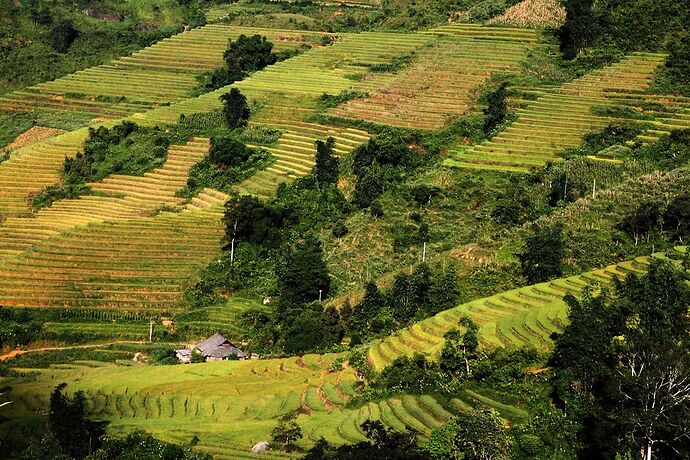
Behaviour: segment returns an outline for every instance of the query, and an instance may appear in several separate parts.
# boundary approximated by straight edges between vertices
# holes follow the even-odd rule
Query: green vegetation
[[[690,226],[686,16],[675,3],[565,1],[563,12],[554,1],[462,0],[450,2],[241,2],[204,6],[211,24],[194,28],[112,62],[12,92],[0,98],[2,146],[22,134],[0,159],[0,343],[8,358],[0,367],[0,439],[13,457],[127,458],[161,452],[172,458],[249,458],[258,440],[270,440],[273,458],[463,458],[467,459],[674,458],[687,449],[688,399],[680,392],[661,390],[658,383],[687,374],[687,279]],[[82,47],[93,24],[113,29],[145,16],[152,6],[141,4],[129,17],[104,17],[135,5],[106,3],[95,5],[20,5],[4,21],[30,13],[43,45],[65,60]],[[220,331],[253,359],[178,364],[176,349]],[[194,1],[174,6],[158,5],[146,28],[179,24],[168,13],[195,14],[201,5]],[[2,50],[35,46],[5,34]],[[547,8],[557,33],[537,26]],[[16,20],[16,35],[33,25]],[[55,414],[73,419],[57,427]],[[653,403],[670,401],[660,415]],[[661,13],[674,15],[663,28]]]
[[[182,30],[183,23],[195,27],[203,23],[198,2],[179,2],[170,0],[155,6],[146,3],[105,1],[95,6],[87,2],[69,2],[59,1],[47,6],[35,1],[18,7],[12,2],[3,2],[0,11],[0,43],[0,56],[3,62],[3,71],[0,77],[0,93],[41,82],[51,80],[81,69],[100,64],[147,46]]]

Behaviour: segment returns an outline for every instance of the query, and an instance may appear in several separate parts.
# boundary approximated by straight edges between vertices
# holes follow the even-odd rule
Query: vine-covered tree
[[[592,44],[598,33],[598,22],[593,10],[594,4],[594,0],[566,0],[564,4],[566,12],[566,18],[563,26],[559,29],[558,34],[560,41],[560,49],[566,59],[573,59],[583,51],[584,49]]]
[[[295,245],[294,249],[289,249],[282,262],[276,270],[280,285],[280,299],[277,318],[280,323],[289,324],[295,317],[294,312],[299,311],[301,306],[314,301],[326,299],[328,295],[331,281],[327,267],[324,260],[324,254],[320,241],[313,237],[308,237]]]
[[[64,394],[64,390],[67,384],[61,383],[51,392],[48,422],[49,429],[63,452],[76,459],[81,459],[94,452],[100,445],[102,437],[105,433],[105,427],[106,423],[89,421],[85,394],[81,391],[76,392],[72,398]]]
[[[70,47],[80,34],[75,27],[73,22],[69,20],[62,20],[52,28],[50,36],[53,48],[60,53],[65,53]]]

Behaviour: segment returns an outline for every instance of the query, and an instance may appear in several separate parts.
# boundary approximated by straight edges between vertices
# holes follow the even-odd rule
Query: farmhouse
[[[241,350],[235,346],[228,340],[218,333],[217,333],[212,336],[200,342],[196,346],[196,348],[207,361],[218,361],[228,359],[233,355],[242,360],[247,359],[247,355]]]

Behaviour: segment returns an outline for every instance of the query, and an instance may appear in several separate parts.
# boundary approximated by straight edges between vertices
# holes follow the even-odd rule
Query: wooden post
[[[596,194],[596,177],[593,181],[593,185],[592,196],[594,198]]]
[[[153,320],[150,320],[149,340],[149,342],[152,342],[153,324],[154,324]]]
[[[422,261],[424,264],[426,257],[426,242],[424,242],[423,245],[423,254]]]

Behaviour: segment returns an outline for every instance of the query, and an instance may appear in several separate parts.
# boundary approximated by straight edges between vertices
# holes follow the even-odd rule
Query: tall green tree
[[[307,303],[328,298],[331,280],[324,258],[324,253],[320,241],[313,237],[308,237],[295,245],[294,249],[289,249],[276,270],[280,285],[280,299],[278,311],[278,321],[288,325],[292,320],[294,312]]]
[[[594,42],[598,35],[599,25],[594,10],[594,0],[565,0],[564,5],[566,12],[566,18],[563,26],[559,29],[558,34],[560,41],[560,49],[566,59],[573,59]]]
[[[485,117],[484,122],[484,130],[485,134],[490,135],[505,119],[507,115],[507,106],[506,102],[507,90],[507,84],[503,83],[497,88],[488,94],[487,99],[487,106],[483,112]]]
[[[105,422],[94,422],[88,419],[88,415],[85,394],[81,391],[76,392],[72,398],[64,394],[64,390],[67,384],[61,383],[52,391],[50,398],[50,407],[48,419],[48,425],[50,430],[63,452],[76,459],[81,459],[92,453],[100,446],[102,437],[105,433]]]
[[[522,267],[523,273],[529,284],[534,284],[542,282],[561,276],[563,272],[562,265],[564,254],[563,227],[562,223],[557,223],[550,226],[533,224],[531,228],[531,233],[527,236],[524,249],[518,256]]]
[[[238,69],[243,72],[253,72],[261,69],[275,62],[275,58],[272,54],[273,45],[266,37],[257,34],[250,36],[242,34],[235,40],[229,40],[227,48],[224,53],[224,59],[229,69]]]
[[[368,282],[365,288],[365,293],[363,298],[353,309],[351,324],[351,328],[365,335],[368,332],[372,322],[384,307],[387,302],[375,282]]]
[[[245,126],[250,114],[250,110],[245,96],[236,88],[231,88],[230,92],[224,94],[220,96],[220,100],[223,104],[223,113],[229,128],[233,129]]]
[[[335,139],[330,137],[324,142],[318,139],[315,144],[316,150],[315,163],[313,173],[317,186],[319,190],[329,185],[336,185],[338,180],[338,169],[339,161],[334,153]]]
[[[502,420],[496,412],[487,410],[475,410],[452,418],[444,424],[434,429],[425,448],[433,459],[444,460],[450,459],[459,460],[510,460],[512,450],[512,440],[504,428]]]

